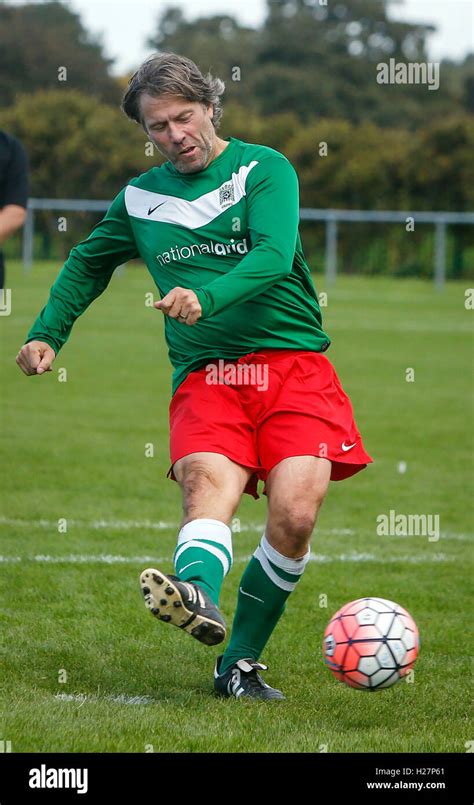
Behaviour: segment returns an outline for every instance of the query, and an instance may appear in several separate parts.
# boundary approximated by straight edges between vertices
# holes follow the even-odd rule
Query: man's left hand
[[[177,320],[181,324],[194,325],[202,315],[202,308],[194,291],[180,287],[176,287],[170,291],[161,300],[154,303],[155,308],[161,310],[166,315]]]

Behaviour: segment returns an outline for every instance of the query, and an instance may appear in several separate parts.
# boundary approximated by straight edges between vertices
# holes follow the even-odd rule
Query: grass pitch
[[[154,287],[143,266],[131,264],[116,273],[108,289],[75,325],[70,341],[55,360],[55,371],[41,377],[24,377],[13,360],[59,269],[55,263],[37,263],[28,275],[17,262],[8,264],[7,284],[12,290],[12,313],[0,318],[1,348],[2,473],[0,590],[3,637],[2,724],[0,738],[11,743],[12,752],[465,752],[474,732],[467,716],[470,661],[469,628],[470,539],[473,529],[469,481],[472,471],[472,312],[464,307],[464,285],[451,283],[442,294],[425,282],[341,277],[330,289],[316,276],[317,290],[329,292],[323,320],[333,342],[328,354],[352,400],[359,428],[375,463],[354,478],[331,485],[313,540],[313,559],[263,655],[269,667],[265,679],[286,693],[288,699],[274,707],[212,697],[212,668],[220,647],[208,648],[152,618],[144,609],[138,585],[139,571],[153,563],[170,572],[180,513],[179,488],[167,479],[170,370],[164,345],[162,315],[145,304],[145,294]],[[321,658],[321,637],[331,615],[346,601],[368,595],[392,598],[409,609],[420,629],[422,645],[413,680],[373,694],[352,690],[334,680]],[[265,501],[244,496],[234,524],[235,564],[223,587],[222,611],[231,623],[240,576],[259,539],[265,519]],[[441,536],[377,536],[376,517],[389,511],[439,515]],[[414,369],[414,382],[406,382],[409,368]]]

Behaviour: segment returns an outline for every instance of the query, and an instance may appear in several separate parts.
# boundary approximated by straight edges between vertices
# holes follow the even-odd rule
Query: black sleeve
[[[13,137],[8,137],[10,148],[8,158],[4,163],[3,168],[3,175],[0,179],[0,184],[2,189],[0,203],[1,207],[11,204],[18,205],[25,208],[27,207],[29,189],[28,162],[27,156],[24,148],[20,141]]]

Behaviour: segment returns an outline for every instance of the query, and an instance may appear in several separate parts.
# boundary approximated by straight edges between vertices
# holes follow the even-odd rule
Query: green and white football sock
[[[310,550],[301,558],[293,559],[284,556],[274,549],[263,534],[261,542],[251,559],[242,577],[239,587],[238,600],[230,640],[221,661],[219,672],[223,673],[240,659],[247,658],[258,660],[264,648],[284,610],[287,598],[296,586],[303,573],[310,556]]]
[[[213,519],[196,519],[183,526],[179,533],[177,547],[174,554],[174,562],[177,575],[180,581],[194,582],[207,592],[214,604],[218,605],[220,592],[223,580],[232,566],[232,536],[230,528],[223,522]]]

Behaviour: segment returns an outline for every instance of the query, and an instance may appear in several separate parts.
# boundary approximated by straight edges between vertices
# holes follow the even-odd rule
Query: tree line
[[[389,57],[403,62],[426,59],[426,26],[389,21],[386,2],[379,0],[354,0],[327,5],[305,0],[269,0],[266,18],[259,31],[244,27],[228,14],[188,20],[179,9],[170,7],[162,13],[147,46],[182,53],[225,80],[224,113],[220,134],[266,144],[284,153],[298,170],[302,206],[370,209],[473,210],[474,193],[473,56],[459,64],[441,63],[439,90],[419,85],[379,85],[376,80],[376,65]],[[0,126],[23,139],[32,167],[32,196],[111,199],[128,180],[161,161],[146,148],[146,138],[139,126],[127,120],[118,107],[128,76],[114,78],[100,45],[83,27],[79,17],[57,0],[14,7],[0,3]],[[385,270],[408,274],[431,271],[432,233],[424,230],[407,239],[395,227],[357,227],[342,231],[341,256],[345,269]],[[53,214],[40,214],[39,247],[46,256],[52,251],[63,253],[88,231],[94,217],[72,216],[66,233],[59,236]],[[449,234],[450,271],[453,276],[465,276],[474,262],[471,227],[455,227]],[[322,227],[305,225],[305,246],[317,264],[321,262],[324,244]],[[60,81],[59,67],[66,67],[66,80]]]

